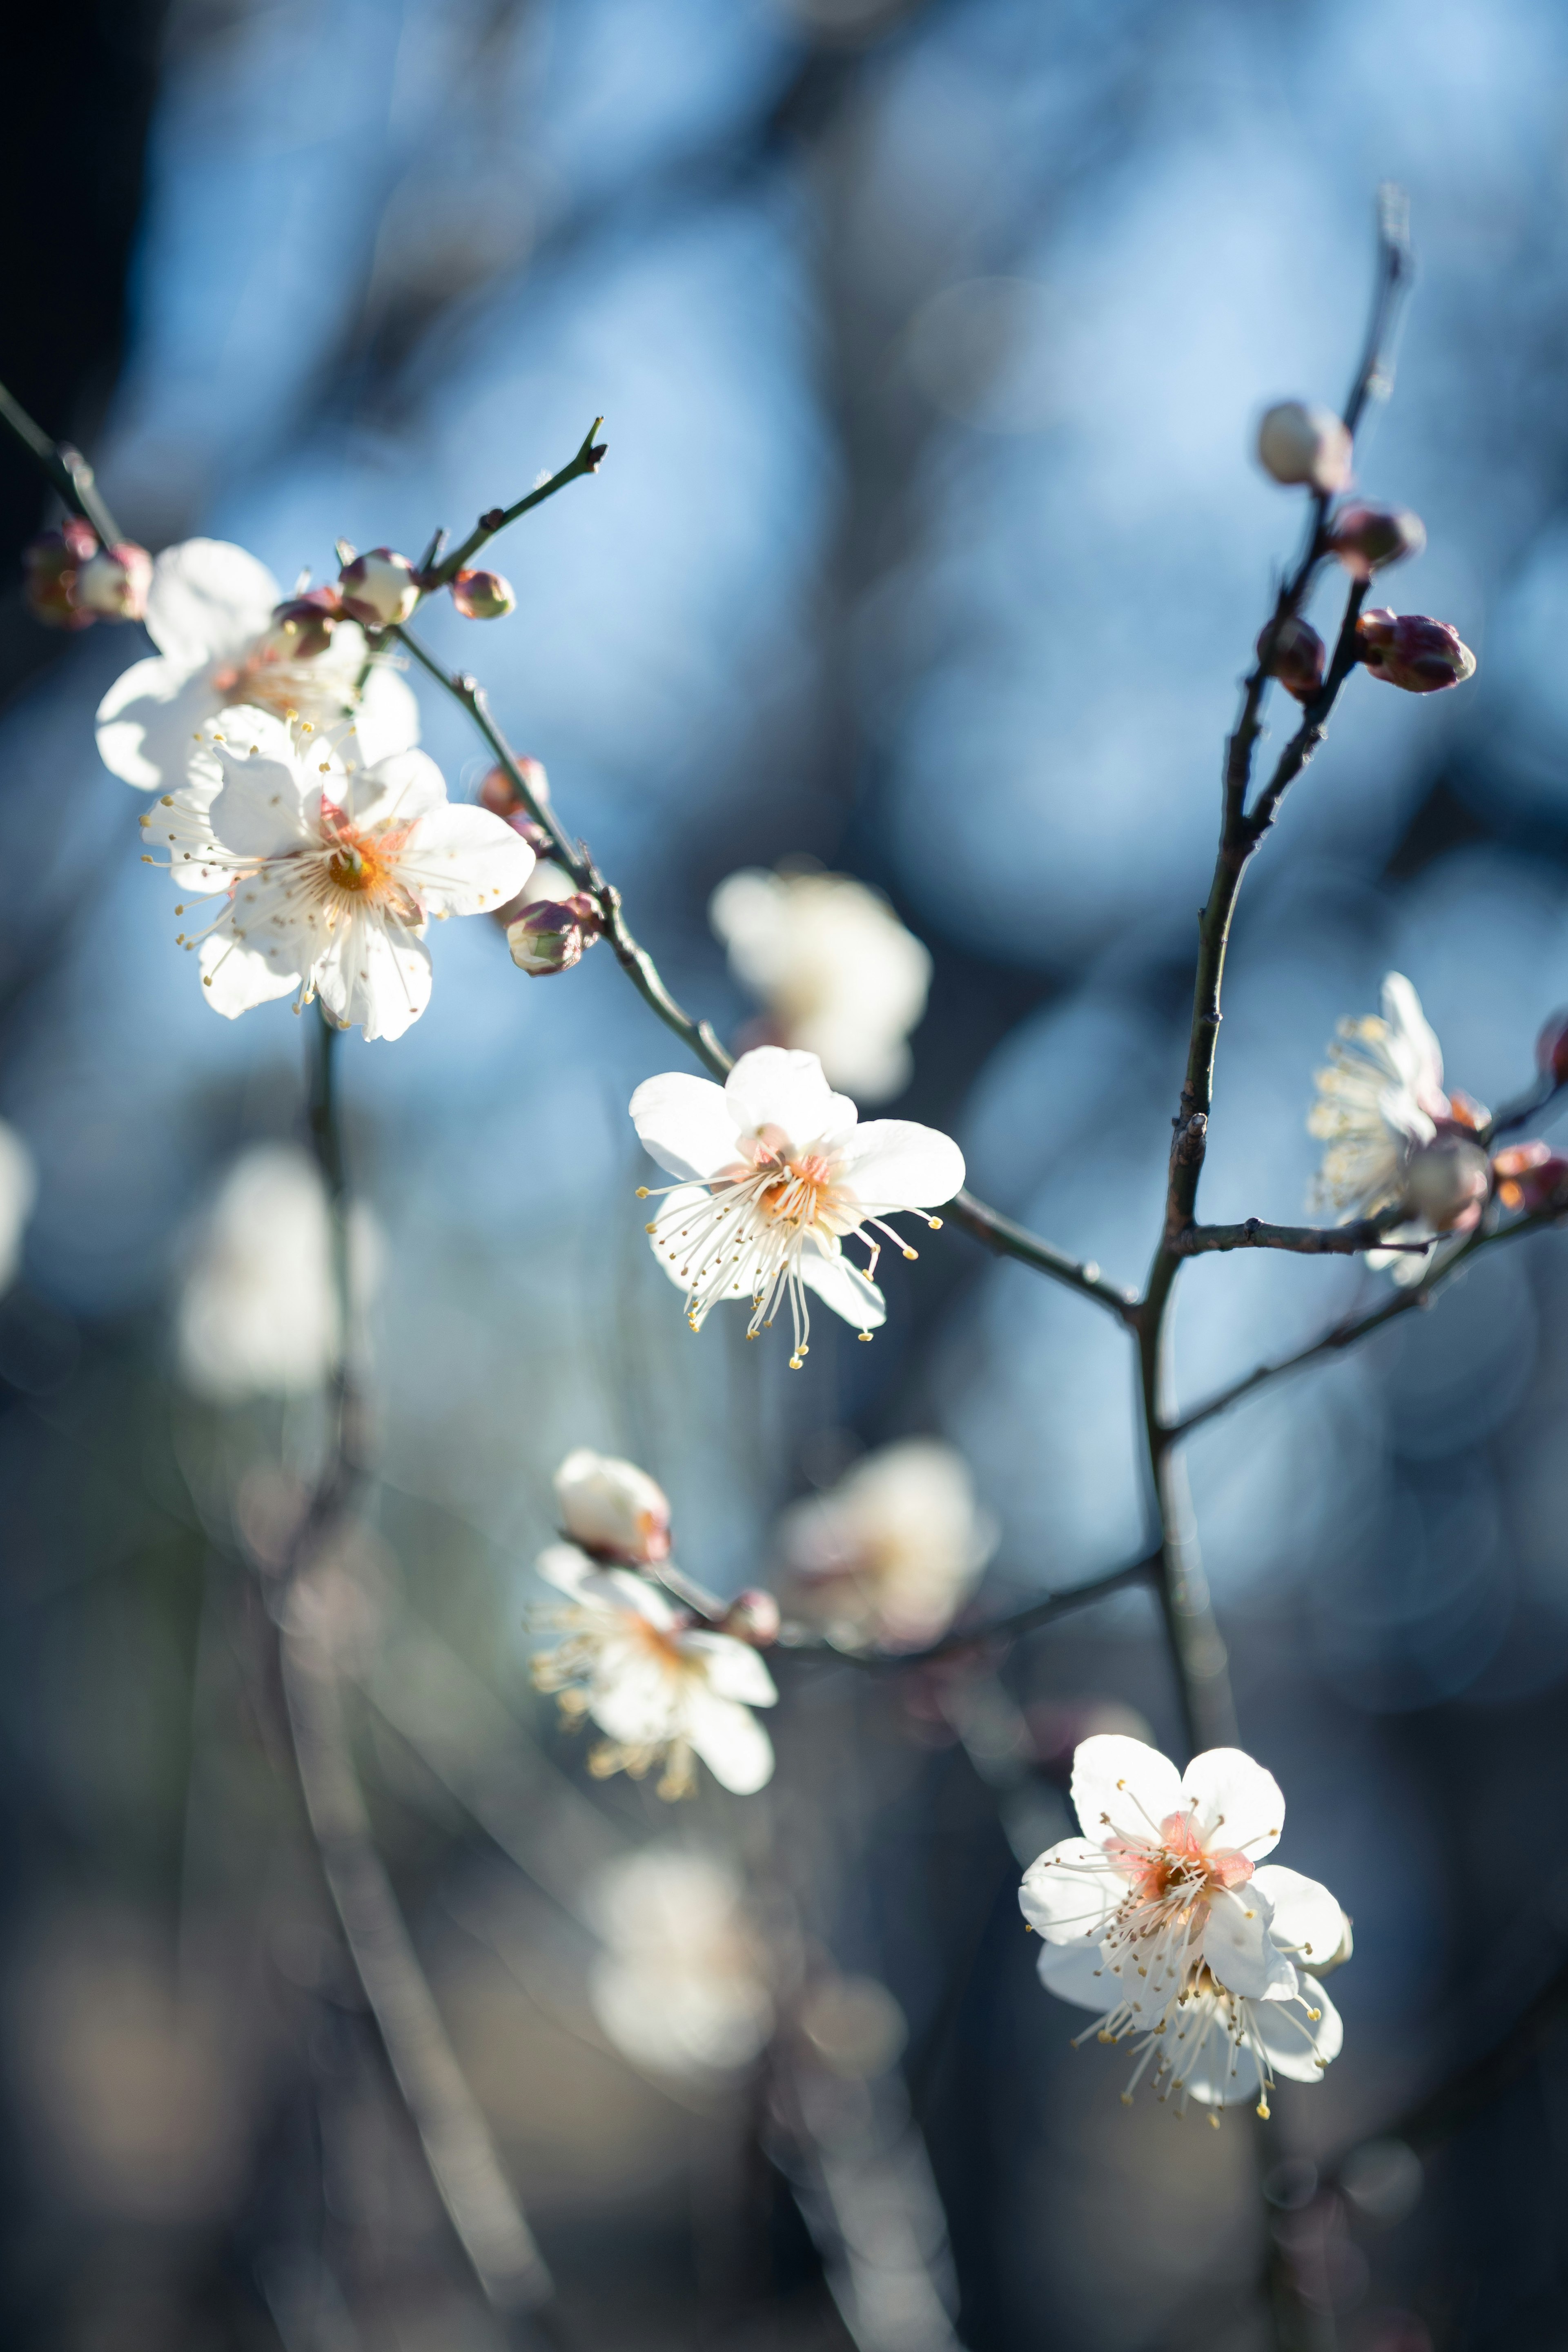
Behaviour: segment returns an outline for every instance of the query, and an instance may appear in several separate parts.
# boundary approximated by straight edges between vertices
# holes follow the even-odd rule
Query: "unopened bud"
[[[458,572],[450,584],[453,604],[463,616],[482,620],[506,616],[516,608],[516,595],[510,583],[500,575],[488,570],[466,570]]]
[[[572,969],[598,937],[599,918],[592,899],[585,893],[574,892],[563,898],[541,898],[525,906],[507,925],[506,935],[514,964],[532,976],[548,976]]]
[[[1352,447],[1351,436],[1337,415],[1323,407],[1290,401],[1270,406],[1259,422],[1257,446],[1258,457],[1265,470],[1279,483],[1289,486],[1304,485],[1329,496],[1344,488],[1351,476]]]
[[[1268,651],[1271,625],[1267,625],[1257,642],[1258,657],[1269,659],[1269,673],[1296,698],[1304,703],[1316,695],[1323,684],[1327,653],[1322,640],[1310,624],[1296,615],[1287,615],[1275,633],[1271,657]]]
[[[24,553],[26,602],[37,618],[48,625],[75,631],[90,625],[98,614],[78,604],[75,593],[81,571],[100,551],[96,534],[85,521],[73,515],[58,529],[42,533],[28,545]]]
[[[337,583],[329,583],[304,593],[280,604],[274,613],[272,624],[272,649],[285,660],[312,659],[326,649],[337,622],[343,615],[343,600]]]
[[[1353,578],[1366,583],[1373,572],[1405,558],[1417,555],[1426,548],[1426,530],[1419,518],[1411,511],[1365,504],[1346,506],[1334,517],[1327,545]]]
[[[497,766],[489,770],[479,785],[477,797],[480,805],[507,819],[525,808],[524,797],[506,769]],[[517,765],[535,806],[549,804],[551,796],[546,771],[541,761],[529,756],[518,759]]]
[[[407,619],[417,606],[421,591],[417,578],[406,557],[389,549],[381,548],[358,555],[342,567],[339,583],[344,612],[360,623],[373,626],[389,626]]]
[[[1450,625],[1421,614],[1397,615],[1384,607],[1363,612],[1356,624],[1360,658],[1372,675],[1415,694],[1439,691],[1468,680],[1476,672],[1476,658]]]
[[[721,1622],[720,1631],[758,1648],[771,1646],[777,1639],[781,1623],[781,1613],[775,1596],[763,1589],[754,1588],[742,1591],[731,1603]]]
[[[595,1556],[638,1565],[665,1560],[668,1557],[670,1508],[663,1490],[650,1475],[627,1460],[604,1456],[589,1448],[577,1448],[564,1459],[555,1474],[554,1487],[563,1531],[583,1549]]]
[[[1568,1084],[1568,1010],[1555,1013],[1542,1029],[1535,1048],[1537,1064],[1543,1075],[1549,1075],[1558,1085]]]
[[[1533,1140],[1499,1151],[1491,1161],[1498,1197],[1505,1208],[1533,1213],[1557,1204],[1568,1212],[1568,1160],[1553,1153],[1543,1141]]]
[[[1415,1150],[1405,1171],[1405,1196],[1410,1207],[1439,1233],[1468,1232],[1478,1223],[1490,1191],[1490,1165],[1484,1151],[1462,1136],[1441,1136]]]
[[[97,551],[78,572],[72,599],[79,608],[110,621],[140,621],[144,617],[153,563],[148,551],[132,542],[121,541]]]

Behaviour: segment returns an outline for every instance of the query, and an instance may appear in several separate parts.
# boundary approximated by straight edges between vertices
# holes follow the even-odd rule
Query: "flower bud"
[[[463,570],[456,574],[450,584],[453,602],[458,612],[466,617],[482,620],[506,616],[516,608],[516,595],[510,583],[500,575],[488,570]]]
[[[1533,1140],[1499,1151],[1491,1161],[1498,1197],[1505,1208],[1533,1213],[1558,1203],[1568,1212],[1568,1160],[1553,1153],[1543,1141]]]
[[[370,626],[389,626],[410,617],[420,599],[419,581],[406,558],[390,549],[380,548],[357,556],[342,569],[339,583],[344,613],[353,618]]]
[[[721,1622],[720,1631],[758,1648],[771,1646],[778,1638],[782,1615],[777,1601],[772,1592],[753,1587],[742,1591],[731,1603]]]
[[[121,541],[94,552],[79,572],[72,594],[77,607],[101,618],[117,621],[141,621],[144,616],[153,565],[149,551],[133,542]]]
[[[97,616],[92,608],[83,608],[75,599],[79,572],[100,551],[96,534],[85,521],[75,516],[68,518],[58,530],[43,532],[24,551],[26,601],[36,617],[46,625],[75,631],[89,626]]]
[[[325,651],[338,620],[343,615],[343,600],[337,583],[329,583],[305,593],[280,604],[274,613],[271,630],[272,648],[284,660],[311,659]]]
[[[1360,657],[1371,674],[1407,691],[1424,693],[1438,691],[1468,680],[1477,668],[1475,657],[1450,625],[1421,614],[1396,615],[1388,608],[1373,608],[1362,614],[1356,625]]]
[[[1411,1208],[1438,1233],[1466,1232],[1473,1229],[1490,1193],[1490,1166],[1485,1152],[1463,1136],[1438,1135],[1434,1141],[1415,1150],[1405,1172],[1405,1196]]]
[[[1374,572],[1405,558],[1418,555],[1426,546],[1426,530],[1419,518],[1408,510],[1360,503],[1345,507],[1334,518],[1326,543],[1343,566],[1357,581],[1367,582]]]
[[[598,937],[599,920],[593,900],[584,893],[575,892],[563,898],[542,898],[528,904],[507,924],[506,936],[514,964],[532,976],[548,976],[572,969]]]
[[[661,1561],[668,1557],[670,1512],[668,1498],[655,1480],[633,1463],[579,1447],[565,1458],[555,1474],[554,1487],[563,1531],[585,1552],[635,1565]]]
[[[1350,479],[1352,448],[1351,436],[1340,418],[1331,410],[1293,400],[1270,406],[1259,422],[1257,446],[1258,457],[1265,470],[1278,482],[1285,486],[1305,485],[1324,495],[1342,491]]]
[[[1269,672],[1296,698],[1305,704],[1321,688],[1325,673],[1326,650],[1322,640],[1310,624],[1295,615],[1289,615],[1278,626]],[[1265,658],[1271,625],[1267,625],[1257,642],[1258,658]]]
[[[1537,1064],[1543,1075],[1548,1075],[1559,1085],[1568,1084],[1568,1009],[1554,1013],[1540,1032],[1535,1049]]]
[[[479,804],[507,821],[529,844],[538,856],[548,856],[553,845],[547,831],[526,814],[524,799],[506,770],[498,766],[490,769],[480,782],[477,796]],[[551,801],[547,773],[541,761],[525,756],[516,762],[525,780],[535,806],[547,806]]]

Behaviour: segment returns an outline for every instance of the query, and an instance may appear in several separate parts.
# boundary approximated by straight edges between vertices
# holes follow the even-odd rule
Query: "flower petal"
[[[398,1038],[419,1017],[428,1002],[433,980],[426,945],[406,927],[360,910],[340,925],[315,966],[312,975],[323,1006],[342,1026],[363,1025],[366,1040]]]
[[[363,763],[374,766],[395,753],[417,744],[421,731],[418,701],[407,682],[384,662],[374,663],[356,710],[354,732]],[[334,642],[344,634],[342,624],[335,634]]]
[[[690,1744],[721,1785],[736,1794],[755,1793],[773,1777],[775,1755],[767,1731],[743,1705],[698,1689],[688,1696],[683,1727]]]
[[[704,1658],[708,1688],[718,1697],[752,1706],[772,1706],[777,1702],[777,1691],[768,1669],[757,1651],[749,1644],[721,1633],[696,1632],[682,1637],[682,1651]]]
[[[1270,1905],[1250,1884],[1235,1892],[1218,1890],[1207,1897],[1207,1916],[1202,1937],[1203,1957],[1215,1979],[1230,1991],[1255,2000],[1285,1998],[1295,1992],[1299,1980],[1293,1965],[1275,1944],[1269,1930]]]
[[[724,1093],[739,1129],[748,1134],[770,1124],[782,1129],[792,1144],[801,1150],[851,1132],[858,1120],[855,1104],[828,1087],[819,1058],[814,1054],[765,1045],[741,1055],[725,1082]]]
[[[739,1125],[724,1087],[686,1073],[668,1073],[649,1078],[636,1089],[628,1108],[643,1147],[662,1168],[676,1177],[703,1180],[738,1161]]]
[[[1447,1116],[1448,1106],[1443,1091],[1444,1066],[1440,1045],[1425,1015],[1415,989],[1405,975],[1393,971],[1384,976],[1382,987],[1382,1010],[1392,1034],[1389,1042],[1400,1071],[1420,1108],[1434,1117]]]
[[[634,1648],[630,1640],[611,1640],[603,1643],[590,1685],[592,1717],[611,1738],[633,1746],[661,1743],[676,1737],[682,1728],[680,1687],[668,1663],[644,1645]]]
[[[597,1573],[594,1562],[574,1544],[557,1543],[545,1548],[534,1561],[535,1571],[540,1577],[575,1600],[596,1597],[587,1593],[585,1580]]]
[[[1339,1902],[1324,1885],[1282,1865],[1266,1864],[1255,1872],[1249,1886],[1263,1895],[1272,1909],[1270,1934],[1275,1944],[1304,1966],[1331,1962],[1342,1942],[1347,1926]]]
[[[800,1273],[803,1283],[830,1308],[858,1329],[879,1329],[886,1320],[886,1303],[879,1287],[860,1271],[846,1255],[826,1255],[807,1248],[801,1254]]]
[[[121,675],[102,698],[97,712],[97,742],[105,767],[126,782],[146,790],[173,787],[183,782],[195,733],[212,716],[217,700],[202,672],[156,656],[137,662]]]
[[[1285,1801],[1273,1775],[1238,1748],[1215,1748],[1192,1759],[1182,1780],[1182,1799],[1205,1845],[1242,1853],[1254,1862],[1273,1849],[1279,1837],[1285,1815]]]
[[[1060,1944],[1045,1941],[1040,1944],[1037,1965],[1041,1982],[1055,1995],[1094,2011],[1104,2012],[1113,2008],[1120,1997],[1119,1988],[1108,1971],[1098,1944]]]
[[[241,655],[268,625],[280,596],[278,583],[265,566],[245,550],[232,543],[197,538],[172,546],[155,558],[148,596],[144,625],[161,652],[187,668]]]
[[[307,928],[291,926],[258,943],[236,937],[231,908],[201,943],[199,961],[204,982],[203,993],[212,1009],[230,1020],[263,1003],[291,993],[300,985],[309,963],[315,935]]]
[[[1341,2053],[1343,2036],[1342,2021],[1332,2001],[1316,1981],[1304,1981],[1300,1998],[1259,2002],[1249,2007],[1249,2023],[1276,2074],[1300,2082],[1318,2082],[1325,2066]]]
[[[1075,1752],[1071,1783],[1072,1799],[1084,1835],[1100,1844],[1113,1836],[1145,1842],[1157,1837],[1160,1823],[1181,1806],[1182,1786],[1173,1763],[1148,1744],[1121,1734],[1098,1734],[1081,1742]]]
[[[1191,2097],[1203,2105],[1219,2106],[1254,2098],[1261,2081],[1254,2054],[1245,2042],[1237,2045],[1225,2029],[1224,2013],[1206,2002],[1194,2002],[1177,2011],[1169,2030],[1166,2052],[1173,2070],[1172,2091],[1184,2087]]]
[[[355,773],[342,806],[355,827],[367,830],[394,824],[405,825],[447,805],[446,780],[436,761],[421,750],[408,748],[392,753]]]
[[[909,1120],[877,1120],[858,1127],[840,1153],[838,1165],[858,1199],[873,1210],[934,1206],[952,1199],[965,1182],[965,1163],[958,1144],[939,1131]]]
[[[1051,1945],[1091,1943],[1098,1956],[1100,1938],[1127,1890],[1126,1884],[1110,1867],[1100,1845],[1088,1838],[1064,1839],[1036,1859],[1026,1873],[1019,1889],[1020,1908],[1028,1923]]]
[[[412,838],[396,861],[397,877],[431,912],[466,917],[505,904],[521,890],[535,862],[531,849],[504,821],[486,809],[468,804],[442,804],[418,818]]]

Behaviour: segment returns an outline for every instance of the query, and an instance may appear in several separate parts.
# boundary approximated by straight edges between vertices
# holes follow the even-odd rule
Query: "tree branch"
[[[1014,1257],[1107,1307],[1127,1328],[1134,1328],[1138,1304],[1137,1294],[1110,1281],[1093,1262],[1079,1263],[983,1202],[966,1190],[960,1192],[945,1208],[945,1214],[994,1253]]]
[[[1409,1214],[1401,1208],[1380,1213],[1378,1216],[1329,1228],[1275,1225],[1254,1217],[1232,1225],[1189,1225],[1172,1237],[1170,1246],[1181,1257],[1252,1248],[1262,1248],[1311,1255],[1348,1255],[1376,1248],[1423,1255],[1434,1245],[1429,1240],[1389,1240],[1387,1231]]]
[[[780,1645],[787,1655],[821,1657],[868,1669],[900,1669],[919,1665],[974,1648],[1012,1640],[1138,1583],[1149,1580],[1159,1570],[1160,1555],[1153,1552],[1063,1591],[1045,1595],[1016,1612],[973,1626],[956,1628],[921,1648],[898,1651],[860,1652],[814,1640],[784,1641]]]
[[[92,468],[79,452],[69,446],[54,442],[36,423],[5,386],[0,383],[0,422],[24,449],[68,508],[86,520],[107,547],[120,541],[122,537],[99,490]]]
[[[468,537],[446,557],[423,572],[420,584],[426,596],[449,583],[489,540],[577,478],[595,473],[606,452],[606,445],[596,444],[595,437],[605,420],[596,417],[578,450],[570,461],[510,508],[487,509]]]

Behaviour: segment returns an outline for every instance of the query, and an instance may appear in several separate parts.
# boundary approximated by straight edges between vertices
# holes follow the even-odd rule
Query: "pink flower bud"
[[[467,617],[482,620],[506,616],[515,609],[516,596],[510,583],[500,575],[488,570],[466,570],[458,572],[450,584],[452,598],[458,612]]]
[[[553,1481],[563,1532],[591,1555],[637,1564],[663,1561],[669,1556],[669,1501],[657,1482],[632,1462],[578,1447],[561,1463]]]
[[[326,649],[335,626],[343,613],[343,600],[337,583],[328,583],[279,604],[273,615],[270,647],[281,660],[312,659]]]
[[[777,1639],[781,1623],[781,1612],[775,1597],[766,1590],[753,1588],[743,1591],[732,1601],[721,1622],[720,1631],[758,1648],[771,1646]]]
[[[1550,1075],[1558,1085],[1568,1083],[1568,1011],[1561,1011],[1553,1014],[1540,1032],[1535,1049],[1537,1064],[1543,1075]]]
[[[389,626],[408,618],[416,607],[421,593],[417,577],[406,558],[390,549],[379,548],[357,556],[342,569],[339,581],[343,611],[353,619],[370,626]]]
[[[479,784],[477,795],[479,804],[503,818],[510,818],[524,806],[522,798],[508,772],[498,765],[489,770]],[[548,804],[551,798],[547,774],[542,762],[531,757],[521,757],[517,764],[524,778],[535,805]]]
[[[1350,478],[1352,451],[1352,437],[1336,414],[1323,407],[1291,400],[1270,407],[1259,422],[1257,446],[1258,459],[1264,468],[1279,484],[1309,486],[1321,494],[1334,494],[1344,488]]]
[[[98,615],[94,610],[78,604],[75,593],[81,570],[100,551],[96,534],[86,522],[73,515],[57,530],[45,532],[33,541],[24,552],[26,602],[37,618],[47,625],[76,631],[89,625]]]
[[[1333,519],[1327,543],[1344,568],[1358,581],[1369,581],[1373,572],[1406,557],[1418,555],[1426,546],[1426,530],[1419,518],[1410,511],[1367,504],[1355,504],[1343,508]]]
[[[1568,1212],[1568,1160],[1553,1153],[1543,1141],[1535,1140],[1503,1150],[1495,1155],[1492,1163],[1499,1200],[1506,1208],[1531,1213],[1557,1204]]]
[[[1276,635],[1269,673],[1296,698],[1305,704],[1321,688],[1325,673],[1326,650],[1322,640],[1310,624],[1291,614],[1282,622]],[[1270,629],[1268,625],[1258,639],[1257,649],[1259,659],[1265,658]]]
[[[598,937],[599,918],[591,898],[576,892],[562,899],[541,898],[529,904],[507,924],[506,934],[513,962],[531,976],[547,976],[571,969]]]
[[[1388,608],[1373,608],[1362,614],[1356,625],[1361,658],[1371,674],[1407,691],[1422,693],[1439,691],[1469,679],[1476,668],[1476,658],[1449,625],[1418,614],[1396,615]]]
[[[1485,1151],[1461,1135],[1440,1135],[1432,1142],[1416,1150],[1405,1173],[1405,1196],[1411,1208],[1438,1233],[1462,1233],[1473,1229],[1489,1195],[1491,1181],[1490,1166]]]

